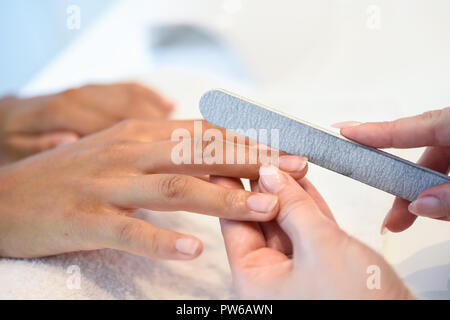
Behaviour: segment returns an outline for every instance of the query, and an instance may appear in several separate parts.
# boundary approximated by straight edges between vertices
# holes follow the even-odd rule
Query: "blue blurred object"
[[[0,0],[0,95],[17,91],[23,86],[40,70],[66,46],[89,27],[96,18],[117,0],[38,0]],[[80,7],[81,19],[80,29],[68,29],[67,24],[68,15],[67,8],[72,5]]]
[[[241,59],[230,44],[217,33],[203,27],[189,24],[166,24],[152,27],[150,36],[151,40],[151,44],[150,48],[152,56],[152,61],[157,65],[166,65],[198,70],[244,82],[251,81],[251,76]]]

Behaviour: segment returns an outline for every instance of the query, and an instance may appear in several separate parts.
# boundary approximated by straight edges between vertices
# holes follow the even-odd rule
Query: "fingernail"
[[[393,209],[389,210],[383,221],[381,226],[380,233],[381,235],[385,235],[388,231],[387,226],[386,228],[387,221],[388,221],[392,211],[392,210]]]
[[[65,136],[59,137],[53,141],[54,148],[55,147],[61,146],[73,143],[79,140],[80,139],[76,136],[72,136],[68,135],[69,136]]]
[[[276,193],[280,191],[283,186],[283,178],[279,171],[275,166],[271,165],[269,166],[262,166],[259,171],[261,180],[262,183],[267,190],[272,193]]]
[[[184,254],[192,256],[195,255],[198,249],[199,245],[199,241],[194,239],[186,238],[181,238],[176,241],[176,249],[180,252]]]
[[[254,211],[265,213],[271,212],[274,208],[278,202],[278,198],[276,196],[269,194],[257,194],[250,196],[247,200],[247,204],[250,209]]]
[[[332,125],[331,126],[335,128],[341,129],[349,127],[357,126],[363,123],[355,121],[344,121],[346,122],[342,122],[336,123]]]
[[[414,201],[408,206],[408,210],[412,213],[419,216],[424,216],[432,218],[440,218],[445,216],[445,207],[440,199],[432,196],[425,196],[418,199]]]
[[[307,159],[302,157],[289,155],[285,155],[287,156],[281,156],[279,159],[279,166],[281,170],[291,172],[297,171],[301,171],[306,167],[307,163]]]

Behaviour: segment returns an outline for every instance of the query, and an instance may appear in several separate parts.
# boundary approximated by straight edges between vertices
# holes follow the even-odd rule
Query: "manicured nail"
[[[432,196],[425,196],[418,199],[414,201],[408,206],[408,210],[412,213],[419,216],[425,216],[431,218],[440,218],[445,216],[445,210],[446,210],[444,205],[440,199]]]
[[[280,191],[282,189],[284,182],[284,177],[281,175],[279,169],[272,165],[268,166],[264,166],[260,167],[260,178],[262,183],[267,190],[272,193],[276,193]]]
[[[263,213],[267,213],[272,212],[278,201],[278,199],[276,196],[269,194],[257,194],[250,196],[247,200],[247,204],[248,206],[251,210]]]
[[[341,129],[349,127],[357,126],[363,123],[355,121],[344,121],[346,122],[341,122],[333,124],[332,127],[336,128]]]
[[[301,171],[306,167],[307,163],[307,159],[299,156],[285,155],[287,156],[281,156],[279,159],[279,166],[281,170],[291,172],[297,171]]]
[[[380,233],[381,235],[385,235],[388,231],[387,227],[386,226],[387,222],[389,219],[392,212],[392,208],[387,214],[384,219],[381,226]]]
[[[198,249],[199,245],[200,245],[198,240],[187,238],[181,238],[176,241],[176,249],[180,252],[184,254],[192,256],[195,255]]]
[[[77,136],[73,135],[69,135],[65,136],[62,136],[55,139],[52,143],[54,146],[55,147],[61,146],[73,143],[79,140],[79,139]]]

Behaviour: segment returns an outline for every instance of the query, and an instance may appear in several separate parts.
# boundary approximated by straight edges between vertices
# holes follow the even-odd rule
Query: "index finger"
[[[366,145],[378,148],[409,148],[427,146],[450,146],[450,106],[441,110],[437,110],[426,112],[420,115],[398,119],[399,120],[384,122],[371,122],[349,127],[345,127],[341,129],[341,134],[350,139]]]

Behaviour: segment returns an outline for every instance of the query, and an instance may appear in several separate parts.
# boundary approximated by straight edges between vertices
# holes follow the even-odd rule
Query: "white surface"
[[[118,2],[94,27],[75,42],[23,90],[22,94],[38,94],[94,81],[108,82],[129,79],[136,79],[159,88],[178,103],[177,118],[199,117],[198,100],[203,91],[215,87],[223,87],[267,104],[298,117],[323,126],[343,120],[384,120],[417,113],[450,104],[450,77],[449,2],[444,0],[427,1],[423,0],[375,1],[382,12],[380,29],[367,28],[367,7],[374,1],[282,1],[283,5],[269,0],[231,2],[200,0],[187,2],[182,0],[158,1],[127,0]],[[1,260],[0,267],[3,271],[14,268],[9,284],[6,297],[44,297],[125,298],[230,297],[229,277],[221,237],[215,220],[207,217],[178,215],[176,228],[188,231],[191,218],[196,224],[195,233],[209,241],[201,259],[192,263],[154,262],[111,251],[66,255],[62,257],[20,262],[18,267],[10,261]],[[223,34],[240,52],[256,79],[254,84],[246,84],[180,69],[157,68],[148,57],[148,27],[154,23],[182,21],[208,26]],[[392,201],[391,196],[331,172],[312,166],[309,175],[328,201],[339,223],[345,230],[378,250],[383,250],[383,240],[378,234],[381,222]],[[424,277],[406,278],[412,281],[415,292],[443,291],[450,275],[444,267],[450,265],[449,247],[438,255],[428,255],[429,261],[425,266],[421,259],[409,259],[420,249],[444,243],[450,239],[450,224],[419,221],[409,231],[399,235],[388,235],[387,258],[397,265],[401,276],[420,275],[420,271],[438,265],[443,267],[444,272],[428,274]],[[80,264],[83,277],[81,290],[70,294],[62,287],[58,290],[53,286],[63,286],[66,264]],[[55,278],[51,291],[43,291],[40,282],[28,282],[27,274],[37,274],[36,279]],[[396,153],[412,160],[418,158],[418,151],[403,150]],[[198,282],[193,270],[205,270],[204,282]],[[133,289],[126,295],[119,294],[123,287],[141,288],[139,292]],[[172,287],[171,277],[175,277],[177,284]],[[0,271],[0,283],[6,280]]]

